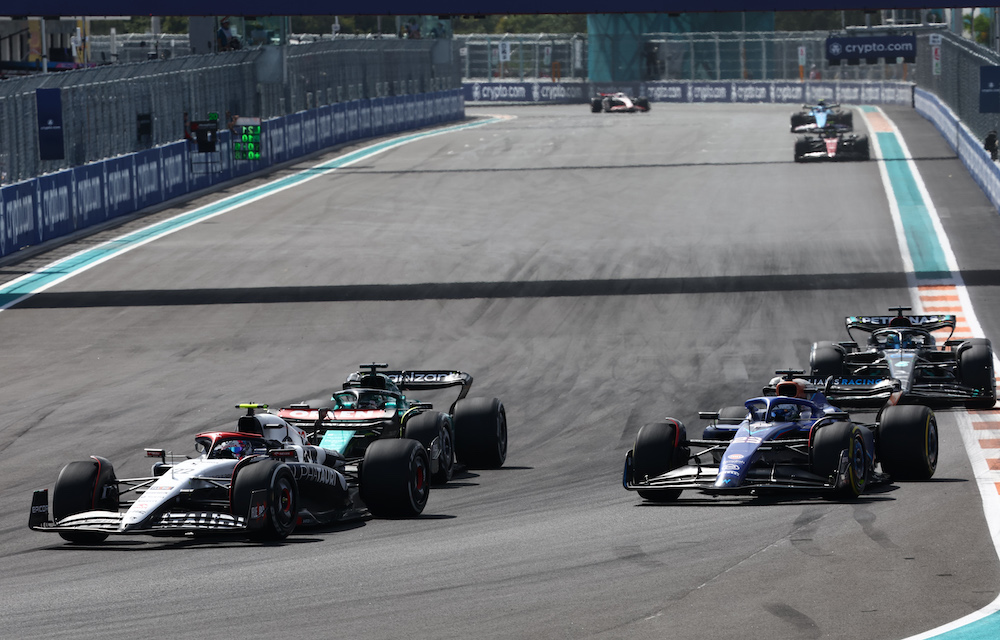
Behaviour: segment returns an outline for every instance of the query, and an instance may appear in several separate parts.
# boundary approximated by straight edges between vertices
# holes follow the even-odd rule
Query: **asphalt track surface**
[[[582,106],[469,108],[469,112],[514,114],[515,119],[414,142],[168,236],[100,265],[1,313],[3,412],[0,416],[0,636],[13,638],[324,637],[367,638],[903,638],[933,628],[988,605],[1000,589],[1000,567],[986,527],[974,479],[950,412],[939,413],[942,456],[931,482],[900,484],[847,503],[805,497],[721,499],[685,493],[677,504],[651,507],[621,487],[622,461],[641,425],[670,414],[698,433],[697,411],[733,404],[757,393],[776,368],[806,365],[811,341],[842,338],[843,317],[911,301],[877,164],[795,165],[786,106],[656,105],[648,115],[592,115]],[[376,360],[403,368],[460,368],[476,377],[471,396],[500,396],[507,408],[511,445],[504,469],[466,473],[432,492],[425,514],[415,520],[380,520],[298,532],[280,544],[259,545],[235,539],[115,537],[101,547],[76,547],[26,528],[31,490],[51,486],[63,463],[97,453],[112,460],[120,477],[147,474],[147,445],[193,453],[193,433],[234,422],[237,401],[284,402],[324,399],[359,363]],[[910,110],[889,109],[921,171],[969,284],[971,297],[987,336],[998,340],[1000,219],[931,125]],[[2,270],[7,277],[74,249],[65,247]]]

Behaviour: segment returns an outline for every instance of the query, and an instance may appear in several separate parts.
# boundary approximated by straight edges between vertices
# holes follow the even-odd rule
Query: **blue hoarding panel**
[[[160,165],[161,155],[160,148],[143,151],[135,154],[136,200],[136,208],[141,209],[163,201],[163,196],[161,178],[161,169]]]
[[[134,156],[124,156],[120,158],[115,158],[104,161],[105,173],[104,177],[105,191],[105,200],[108,211],[108,219],[131,213],[136,210],[135,199],[134,165]]]
[[[66,170],[60,172],[39,177],[36,182],[37,194],[36,206],[38,213],[38,238],[40,242],[61,236],[72,232],[75,228],[73,217],[72,198],[72,170]]]
[[[97,162],[72,169],[73,177],[73,194],[72,198],[73,214],[76,228],[84,228],[107,220],[107,214],[105,205],[104,170],[103,162]]]
[[[62,113],[61,88],[41,88],[36,90],[36,105],[38,129],[39,159],[44,160],[62,160],[64,156],[64,147]]]
[[[36,216],[37,195],[35,181],[33,180],[7,186],[1,190],[3,202],[3,234],[5,242],[6,253],[12,253],[26,246],[37,244],[39,240]]]

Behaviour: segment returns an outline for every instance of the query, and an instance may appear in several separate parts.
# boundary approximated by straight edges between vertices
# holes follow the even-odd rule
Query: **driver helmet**
[[[825,107],[826,105],[826,100],[824,99],[820,99],[817,104],[820,107]]]
[[[799,415],[798,407],[795,405],[782,404],[784,405],[776,405],[772,411],[773,420],[779,422],[792,421],[798,419]]]
[[[227,458],[240,459],[248,455],[252,454],[253,450],[251,443],[246,440],[241,440],[234,439],[222,441],[216,449],[216,453],[218,457]]]
[[[897,349],[901,348],[900,338],[898,334],[893,332],[886,335],[885,340],[884,347],[888,349]]]

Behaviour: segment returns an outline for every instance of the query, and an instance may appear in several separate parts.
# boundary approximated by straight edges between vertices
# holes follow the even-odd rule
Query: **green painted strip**
[[[886,169],[901,218],[906,242],[910,252],[917,278],[932,278],[937,279],[950,276],[950,271],[927,208],[896,135],[890,132],[878,132],[877,135]]]

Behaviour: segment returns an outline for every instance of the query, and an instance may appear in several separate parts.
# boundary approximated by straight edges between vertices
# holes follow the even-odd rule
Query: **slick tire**
[[[637,98],[634,103],[640,110],[648,112],[650,109],[650,104],[648,98]]]
[[[796,128],[805,125],[809,123],[809,118],[801,113],[795,113],[797,114],[792,114],[790,122],[790,131],[794,133]]]
[[[504,406],[499,399],[474,398],[460,401],[456,407],[454,416],[455,449],[458,460],[469,468],[486,469],[494,469],[502,467],[506,459],[508,442],[507,423]]]
[[[894,405],[886,408],[881,415],[881,420],[877,429],[877,453],[883,472],[888,473],[893,480],[929,480],[935,473],[938,457],[938,429],[934,413],[930,408],[920,405]]]
[[[839,110],[833,113],[833,122],[843,125],[853,130],[853,111],[839,111]]]
[[[843,348],[831,342],[817,342],[812,345],[810,353],[810,364],[811,376],[826,378],[844,376],[844,353]]]
[[[103,458],[95,456],[89,460],[71,462],[62,468],[54,486],[52,500],[52,515],[57,525],[62,519],[75,514],[96,510],[117,511],[119,506],[117,481],[111,463]],[[75,544],[97,544],[107,539],[108,533],[84,531],[65,531],[58,534],[65,540]]]
[[[431,479],[434,484],[444,484],[451,480],[455,469],[455,454],[452,423],[450,417],[445,413],[433,411],[428,411],[409,418],[405,423],[403,437],[415,440],[421,443],[429,453],[436,438],[438,444],[437,470],[432,473]]]
[[[982,397],[974,400],[970,400],[965,403],[968,408],[984,409],[993,407],[996,402],[996,382],[994,370],[992,349],[988,340],[982,339],[975,339],[968,341],[959,348],[958,356],[959,374],[964,385],[980,390]]]
[[[638,432],[633,449],[633,463],[634,477],[636,481],[648,477],[654,477],[681,466],[686,460],[689,449],[685,445],[687,439],[685,426],[679,420],[670,419],[666,421],[644,425]],[[677,500],[682,492],[679,488],[667,490],[638,490],[637,492],[642,498],[654,502],[671,502]]]
[[[590,104],[592,113],[599,113],[603,110],[602,101],[600,98],[592,98]]]
[[[846,449],[848,456],[847,477],[843,486],[838,487],[828,496],[835,499],[853,499],[858,497],[867,487],[869,462],[865,447],[864,437],[859,427],[849,422],[838,422],[815,429],[810,439],[810,465],[814,474],[825,477],[836,477],[839,471],[841,453]]]
[[[253,491],[266,490],[266,514],[263,528],[251,531],[249,536],[253,539],[274,541],[284,539],[293,532],[298,519],[298,489],[296,481],[287,465],[274,460],[263,460],[238,467],[231,491],[231,508],[234,516],[248,517]]]
[[[418,441],[410,439],[382,439],[374,442],[368,447],[361,465],[359,477],[361,497],[370,512],[376,517],[397,518],[415,517],[421,514],[426,505],[430,490],[430,465],[426,449]]]
[[[870,150],[869,137],[862,135],[857,138],[855,145],[859,159],[865,161],[870,160]]]
[[[804,139],[800,139],[795,142],[794,157],[795,162],[803,162],[805,154],[809,152],[809,142]]]

